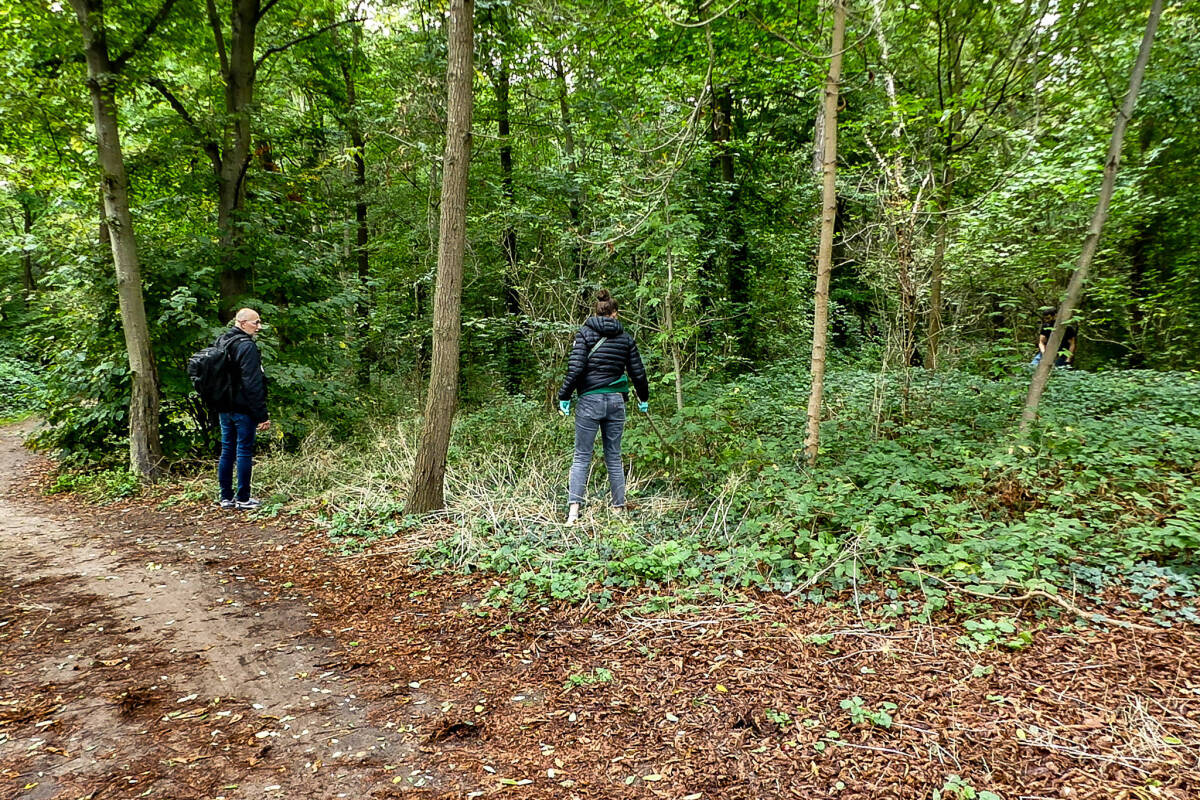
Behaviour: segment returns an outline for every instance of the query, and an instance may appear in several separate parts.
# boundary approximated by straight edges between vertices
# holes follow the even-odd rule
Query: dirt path
[[[333,639],[309,636],[313,613],[302,601],[279,599],[280,588],[231,566],[240,552],[282,547],[270,531],[223,512],[149,531],[136,523],[137,509],[104,511],[30,501],[17,490],[33,459],[20,445],[28,426],[0,430],[0,752],[0,798],[160,797],[165,798],[366,798],[438,785],[438,777],[419,769],[410,726],[402,719],[378,723],[352,678],[338,670],[340,645]]]

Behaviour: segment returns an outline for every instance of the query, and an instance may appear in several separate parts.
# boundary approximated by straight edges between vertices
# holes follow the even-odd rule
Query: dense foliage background
[[[455,504],[471,509],[472,491],[511,492],[517,472],[543,479],[522,496],[548,514],[561,500],[568,434],[545,418],[573,334],[596,287],[612,289],[652,371],[660,432],[635,421],[628,440],[644,493],[684,498],[646,524],[663,532],[695,517],[696,535],[633,537],[619,553],[580,550],[580,564],[618,564],[605,574],[669,580],[695,568],[793,588],[806,580],[805,564],[927,568],[995,579],[1068,581],[1070,554],[1086,550],[1091,565],[1188,562],[1199,525],[1196,361],[1200,355],[1200,8],[1168,2],[1124,152],[1116,197],[1079,315],[1078,374],[1056,376],[1041,429],[1017,450],[1010,437],[1044,308],[1059,301],[1095,203],[1112,118],[1144,28],[1148,4],[1131,0],[930,0],[852,4],[842,90],[827,461],[816,474],[800,465],[819,201],[814,149],[830,21],[818,3],[747,0],[725,4],[478,0],[476,11],[475,129],[470,181],[458,463],[508,463],[513,472],[450,480]],[[445,97],[445,10],[439,2],[258,1],[253,102],[231,115],[222,49],[202,3],[117,0],[104,10],[112,50],[123,53],[166,7],[169,11],[114,78],[153,348],[160,376],[164,446],[174,459],[208,458],[210,443],[183,370],[188,355],[216,335],[227,300],[256,306],[270,326],[260,340],[271,381],[278,492],[308,464],[365,450],[380,437],[404,440],[429,364]],[[0,417],[35,409],[49,423],[39,440],[72,462],[122,464],[130,388],[110,252],[100,230],[95,149],[78,25],[69,6],[44,0],[5,0],[0,45],[5,85],[0,107]],[[412,454],[396,447],[340,490],[334,528],[404,530],[403,509],[387,503]],[[490,510],[446,548],[502,571],[521,564],[522,526],[505,528]],[[226,222],[214,155],[247,120],[251,147],[242,196]],[[334,486],[328,472],[292,492],[313,496]],[[222,275],[243,275],[245,294],[223,297]],[[934,310],[944,321],[936,351],[926,332]],[[219,20],[248,0],[217,0]],[[546,451],[563,463],[534,468],[531,457]],[[369,522],[354,505],[355,497],[372,497]],[[940,309],[930,307],[934,276],[942,282]],[[572,583],[547,589],[571,597],[582,590]],[[656,553],[645,567],[635,541]]]

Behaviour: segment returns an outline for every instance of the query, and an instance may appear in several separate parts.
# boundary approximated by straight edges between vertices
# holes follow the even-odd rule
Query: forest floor
[[[161,496],[96,506],[72,495],[43,495],[50,467],[20,447],[23,426],[0,431],[0,798],[343,798],[432,797],[645,798],[1026,798],[1200,798],[1200,635],[1179,626],[1149,632],[1112,627],[1083,627],[1031,605],[1005,611],[1027,635],[974,652],[958,643],[964,629],[949,616],[936,625],[883,617],[878,606],[851,595],[835,605],[798,604],[777,595],[747,595],[671,610],[631,595],[604,610],[589,604],[497,609],[480,604],[495,578],[419,571],[395,542],[352,556],[335,551],[326,535],[297,520],[257,520],[209,506],[167,504]]]

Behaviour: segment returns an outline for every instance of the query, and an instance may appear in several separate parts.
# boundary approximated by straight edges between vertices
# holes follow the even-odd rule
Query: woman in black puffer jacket
[[[583,500],[596,433],[601,431],[605,465],[608,471],[613,510],[619,514],[625,507],[625,481],[620,449],[625,419],[625,406],[631,385],[639,399],[639,410],[647,413],[649,392],[646,373],[635,342],[617,319],[617,304],[606,289],[596,294],[595,315],[587,319],[576,335],[566,374],[558,395],[561,414],[569,416],[571,397],[578,391],[579,398],[576,409],[574,458],[570,471],[568,524],[576,523]]]

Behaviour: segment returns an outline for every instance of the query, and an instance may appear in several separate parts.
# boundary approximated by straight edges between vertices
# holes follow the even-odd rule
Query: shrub
[[[36,392],[41,383],[33,365],[17,358],[0,354],[0,419],[17,417],[27,413],[32,409]]]

